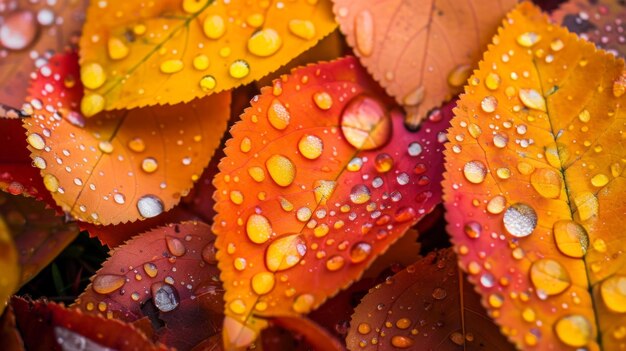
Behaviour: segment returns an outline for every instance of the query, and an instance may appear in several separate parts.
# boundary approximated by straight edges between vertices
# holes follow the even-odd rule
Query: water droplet
[[[155,264],[151,263],[145,263],[143,266],[144,271],[149,277],[153,278],[157,276],[158,272],[157,266]]]
[[[248,174],[249,174],[251,178],[257,182],[262,182],[265,178],[265,174],[262,168],[260,167],[255,167],[257,166],[253,167],[250,167],[248,170]]]
[[[141,216],[145,218],[149,218],[156,217],[164,211],[164,206],[162,201],[157,197],[153,195],[146,195],[142,197],[137,201],[137,208]]]
[[[292,161],[288,158],[282,155],[275,154],[268,158],[266,162],[266,167],[273,181],[278,185],[284,187],[288,186],[292,184],[295,178],[296,172],[296,168]]]
[[[54,175],[50,174],[45,174],[43,177],[44,187],[45,185],[46,189],[53,193],[57,192],[59,189],[60,184],[58,180]]]
[[[203,25],[203,31],[207,38],[212,39],[218,39],[223,36],[226,30],[225,21],[221,16],[217,15],[210,15],[205,18]]]
[[[475,239],[480,237],[482,231],[482,227],[480,223],[474,221],[470,221],[465,224],[464,229],[465,234],[470,238]]]
[[[501,80],[500,76],[496,73],[493,72],[489,73],[485,79],[485,85],[488,89],[493,91],[498,89],[500,85],[501,81]]]
[[[555,171],[551,169],[547,168],[539,168],[534,171],[531,175],[530,180],[531,184],[537,193],[539,193],[542,197],[546,198],[550,198],[554,199],[560,196],[562,184],[560,175]]]
[[[308,20],[293,19],[288,23],[288,27],[291,33],[300,38],[307,40],[309,40],[315,37],[316,31],[314,23]]]
[[[273,273],[267,272],[262,272],[255,274],[252,278],[251,282],[252,290],[258,295],[263,295],[269,293],[273,288],[275,284],[275,278]]]
[[[406,95],[405,96],[402,101],[404,105],[412,106],[416,106],[420,104],[423,100],[425,96],[425,87],[421,85],[420,85]]]
[[[463,65],[458,65],[452,70],[448,76],[447,80],[449,85],[453,87],[460,87],[464,86],[468,79],[472,71],[472,66],[465,64]]]
[[[114,202],[118,204],[124,204],[125,202],[125,196],[123,194],[119,193],[115,193],[113,196]]]
[[[397,348],[398,348],[402,349],[411,347],[414,343],[414,341],[410,338],[405,336],[397,335],[396,335],[391,338],[391,345]]]
[[[612,90],[615,97],[618,98],[625,94],[626,92],[626,70],[624,70],[620,76],[614,81]]]
[[[242,60],[236,60],[231,64],[229,68],[229,72],[230,76],[234,78],[239,79],[246,77],[250,72],[250,67],[248,63],[246,61]]]
[[[541,36],[539,34],[532,32],[525,32],[517,37],[517,43],[522,46],[527,48],[531,47],[541,40]]]
[[[170,59],[172,60],[167,60],[161,63],[160,67],[160,71],[163,73],[167,74],[171,74],[179,72],[184,68],[184,65],[182,61],[178,59]]]
[[[530,269],[530,278],[538,293],[548,295],[556,295],[562,293],[572,284],[568,272],[562,264],[555,260],[549,259],[541,259],[534,262],[533,263]]]
[[[157,282],[151,285],[151,291],[154,305],[162,312],[168,312],[172,311],[178,307],[179,303],[179,298],[178,293],[175,287],[169,284],[161,282]]]
[[[533,208],[523,203],[515,203],[508,208],[504,214],[503,219],[504,226],[508,233],[516,237],[524,237],[529,235],[533,232],[537,225],[537,214]]]
[[[365,150],[371,150],[383,146],[390,139],[392,126],[391,121],[384,107],[379,101],[372,97],[361,95],[354,98],[348,103],[343,112],[341,118],[341,128],[346,141],[355,148]]]
[[[374,20],[371,12],[367,10],[363,10],[356,15],[355,20],[354,34],[355,36],[356,47],[358,51],[362,56],[367,57],[371,55],[373,51],[374,47]]]
[[[0,26],[0,43],[4,47],[11,50],[21,50],[26,48],[33,42],[36,37],[38,29],[34,14],[29,11],[17,11],[5,17],[2,26]]]
[[[37,156],[33,158],[33,160],[32,165],[37,168],[42,169],[46,169],[47,165],[46,160],[38,156]]]
[[[498,101],[495,97],[490,95],[490,96],[485,97],[481,102],[481,108],[484,112],[491,113],[495,111],[498,105]]]
[[[114,37],[110,37],[107,43],[108,53],[110,58],[114,60],[119,60],[124,58],[128,55],[130,51],[128,47],[121,39]]]
[[[230,192],[229,197],[232,202],[237,205],[241,205],[243,202],[244,198],[243,194],[240,191],[234,190]]]
[[[81,66],[80,74],[82,83],[86,88],[94,90],[102,86],[106,80],[106,76],[105,72],[103,68],[100,64],[96,63],[86,63]]]
[[[553,227],[554,237],[559,251],[568,256],[576,258],[581,258],[586,254],[589,244],[589,239],[586,230],[579,224],[570,220],[562,220],[555,222]]]
[[[626,313],[626,276],[620,275],[616,275],[608,278],[601,283],[600,292],[605,306],[613,312],[620,313]]]
[[[292,306],[293,310],[298,313],[304,314],[310,312],[312,308],[313,304],[315,300],[313,295],[309,294],[302,294],[296,298]]]
[[[272,227],[268,219],[264,216],[257,214],[253,214],[248,217],[246,224],[246,232],[249,239],[253,242],[257,244],[261,244],[267,242],[271,236],[272,232]]]
[[[300,152],[305,158],[312,160],[318,158],[322,154],[323,148],[323,141],[319,137],[312,135],[304,135],[300,140],[298,144],[298,148]]]
[[[133,151],[139,153],[139,152],[143,152],[145,149],[145,144],[143,140],[140,138],[136,137],[128,141],[128,147]]]
[[[108,154],[112,153],[114,149],[112,143],[108,141],[100,141],[98,145],[99,150],[106,154]]]
[[[27,140],[28,144],[32,147],[37,150],[43,150],[46,146],[44,138],[40,135],[36,133],[33,133],[28,135]]]
[[[104,109],[105,101],[104,96],[97,94],[87,94],[82,98],[81,103],[81,110],[82,114],[86,117],[90,117],[96,115]]]
[[[446,298],[447,296],[447,292],[445,289],[438,287],[434,289],[431,295],[434,299],[438,300],[442,300]]]
[[[307,251],[307,247],[303,237],[299,234],[292,234],[290,235],[282,236],[275,240],[269,245],[265,254],[265,260],[268,270],[272,272],[280,271],[288,269],[298,264]]]
[[[333,103],[333,102],[332,98],[330,94],[326,92],[318,92],[314,94],[313,95],[313,99],[317,107],[323,110],[327,110],[331,108]]]
[[[298,209],[296,213],[296,216],[299,221],[304,222],[308,221],[311,218],[312,214],[312,210],[307,207],[302,207]]]
[[[158,163],[155,158],[149,157],[144,159],[143,160],[141,166],[143,171],[147,173],[152,173],[156,171],[158,167]]]
[[[350,254],[351,261],[354,263],[358,263],[362,262],[368,258],[372,251],[372,247],[369,243],[363,242],[358,242],[351,247]]]
[[[546,106],[546,102],[543,96],[537,91],[533,89],[519,89],[519,97],[525,106],[531,109],[539,110],[545,112],[547,111]]]
[[[121,288],[125,283],[125,277],[120,275],[104,274],[98,275],[93,279],[92,285],[92,289],[96,292],[100,294],[109,294]]]
[[[184,245],[180,239],[168,236],[166,236],[166,244],[168,249],[171,254],[178,257],[182,256],[186,253],[186,249]]]
[[[563,49],[564,45],[563,41],[559,39],[556,39],[551,42],[550,46],[553,51],[557,52]]]
[[[314,183],[314,193],[317,204],[321,205],[325,205],[328,199],[330,198],[336,187],[336,182],[328,180],[319,180]]]
[[[609,178],[605,175],[601,173],[599,174],[597,174],[591,178],[591,184],[596,187],[602,187],[608,184],[609,180]]]
[[[207,75],[203,77],[202,77],[199,83],[200,86],[203,91],[206,92],[213,90],[216,86],[216,79],[211,75]]]
[[[574,201],[577,211],[579,217],[581,221],[585,221],[593,217],[597,216],[599,208],[599,203],[597,197],[593,193],[589,192],[584,192],[575,196]]]
[[[205,262],[212,265],[217,264],[218,261],[216,257],[217,251],[216,247],[215,246],[215,241],[211,241],[203,248],[202,253],[202,257]]]
[[[336,271],[340,269],[344,266],[346,260],[342,257],[344,256],[337,255],[330,257],[326,262],[326,268],[330,271]]]
[[[268,28],[264,28],[254,33],[249,39],[247,45],[249,51],[253,54],[257,56],[264,57],[270,56],[277,52],[280,48],[282,44],[282,40],[279,34],[274,29]]]
[[[393,166],[394,162],[393,158],[388,154],[386,153],[382,153],[377,155],[374,161],[375,166],[376,170],[380,173],[385,173],[389,171],[390,171]]]
[[[369,201],[371,197],[371,193],[368,187],[362,184],[358,184],[360,185],[357,185],[352,188],[349,196],[352,203],[357,204],[363,204]]]
[[[508,141],[508,137],[505,135],[500,133],[496,133],[493,137],[493,142],[495,147],[496,146],[498,148],[503,148],[507,146]]]
[[[571,347],[584,347],[589,343],[592,337],[592,327],[589,321],[583,315],[569,315],[559,319],[556,323],[554,329],[557,336],[562,342]]]
[[[365,335],[371,332],[371,326],[367,323],[360,323],[357,328],[357,330],[360,334]]]
[[[466,163],[463,170],[463,173],[465,177],[469,182],[474,184],[478,184],[482,183],[485,179],[487,173],[487,169],[483,162],[475,160]]]
[[[203,54],[198,54],[200,55],[195,56],[193,60],[193,66],[196,70],[200,71],[204,71],[208,68],[210,64],[210,60],[208,56]]]
[[[268,120],[273,127],[279,130],[283,130],[289,125],[290,121],[290,117],[291,117],[289,112],[286,108],[278,99],[274,99],[271,103],[268,109],[267,116]]]
[[[481,129],[477,124],[472,123],[468,125],[468,131],[472,137],[476,139],[477,138],[482,134],[482,130]]]

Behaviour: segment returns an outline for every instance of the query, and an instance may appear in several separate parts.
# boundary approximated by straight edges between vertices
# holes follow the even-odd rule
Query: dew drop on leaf
[[[504,226],[508,233],[516,237],[524,237],[529,235],[533,232],[537,225],[537,214],[533,208],[523,203],[515,203],[508,208],[504,214],[503,219]]]

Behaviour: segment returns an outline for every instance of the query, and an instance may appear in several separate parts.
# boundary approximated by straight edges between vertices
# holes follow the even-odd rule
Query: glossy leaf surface
[[[175,104],[251,82],[275,70],[316,43],[335,28],[331,8],[330,0],[310,1],[301,0],[275,3],[267,1],[253,2],[242,0],[227,1],[195,0],[169,0],[157,2],[133,1],[106,3],[105,7],[94,1],[90,7],[81,43],[82,80],[85,84],[87,101],[82,110],[87,114],[101,109],[128,108],[159,104]]]
[[[56,351],[79,350],[107,351],[112,350],[126,351],[155,350],[168,350],[161,345],[157,345],[148,340],[145,335],[130,325],[116,320],[106,319],[100,316],[84,314],[79,310],[67,308],[53,302],[29,301],[14,296],[11,301],[11,305],[16,317],[18,329],[28,350],[52,350]]]
[[[460,92],[504,16],[515,4],[516,0],[501,0],[493,1],[471,0],[456,1],[444,0],[379,1],[345,0],[334,0],[334,11],[341,30],[363,64],[377,81],[404,107],[407,113],[407,122],[414,126],[426,117],[428,112]]]
[[[456,257],[450,248],[437,252],[433,252],[375,287],[362,299],[351,320],[349,333],[346,340],[349,349],[354,351],[361,350],[451,350],[457,349],[470,350],[515,350],[500,333],[497,326],[491,320],[480,303],[480,296],[473,291],[471,286],[457,268]]]
[[[403,116],[371,80],[353,57],[293,70],[292,74],[275,81],[273,87],[266,87],[242,116],[242,120],[231,129],[232,138],[227,143],[219,174],[215,177],[217,214],[213,228],[217,235],[221,276],[226,288],[226,305],[225,343],[241,347],[254,339],[264,322],[256,317],[295,316],[307,313],[359,277],[372,261],[439,202],[441,174],[443,170],[441,150],[452,104],[434,112],[418,133],[409,132],[403,125]]]
[[[66,48],[76,45],[84,19],[88,0],[26,1],[7,0],[0,3],[0,22],[2,26],[0,33],[0,117],[17,118],[21,112],[22,106],[26,100],[29,79],[32,71],[45,64],[53,52],[63,52]]]
[[[24,119],[24,125],[28,131],[27,139],[34,165],[41,169],[45,186],[62,209],[80,220],[98,224],[114,224],[153,217],[172,208],[190,189],[208,163],[224,132],[229,115],[230,92],[221,93],[185,104],[104,113],[94,118],[86,119],[76,110],[82,95],[82,86],[78,80],[79,70],[76,53],[56,56],[40,69],[31,87],[33,117]]]
[[[84,312],[99,314],[129,322],[133,322],[147,316],[160,327],[156,329],[156,337],[160,342],[180,350],[188,350],[204,339],[214,335],[219,329],[222,318],[223,300],[223,292],[218,276],[213,243],[215,238],[211,233],[209,225],[199,222],[185,222],[158,228],[135,237],[123,245],[113,250],[108,260],[92,279],[92,283],[76,301],[76,305]]]
[[[626,122],[625,70],[623,61],[553,24],[536,8],[526,2],[511,13],[460,100],[448,137],[451,141],[446,148],[447,171],[444,186],[448,226],[464,269],[483,297],[483,302],[508,336],[519,348],[615,350],[625,346],[620,335],[626,326],[625,294],[626,269],[623,247],[626,206],[623,197],[626,187],[624,179]]]
[[[594,43],[598,47],[606,50],[622,58],[626,57],[626,25],[625,21],[626,17],[626,3],[618,1],[606,0],[572,0],[565,3],[557,10],[552,15],[553,20],[577,34],[581,37]]]

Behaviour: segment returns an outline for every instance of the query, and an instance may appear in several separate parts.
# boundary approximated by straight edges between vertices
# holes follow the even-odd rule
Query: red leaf
[[[183,222],[162,227],[140,235],[113,250],[109,259],[92,279],[92,283],[76,301],[76,305],[82,310],[89,313],[100,314],[130,322],[149,316],[154,323],[164,323],[156,332],[157,339],[164,344],[183,350],[188,350],[204,339],[215,334],[223,317],[221,313],[223,308],[221,283],[218,278],[219,273],[215,264],[213,244],[214,237],[211,233],[209,225],[199,222]]]
[[[451,249],[429,254],[429,255],[373,288],[356,309],[351,322],[351,328],[346,341],[350,350],[396,350],[400,349],[423,350],[453,350],[461,347],[465,350],[515,350],[499,332],[498,328],[489,318],[480,303],[480,296],[474,292],[471,285],[462,276],[458,270],[455,256]]]
[[[273,318],[273,322],[277,325],[298,333],[304,337],[308,343],[308,344],[312,346],[314,350],[323,351],[342,351],[344,348],[341,343],[322,327],[311,320],[306,318],[285,316],[286,317],[277,317]]]
[[[82,96],[82,86],[78,80],[79,71],[77,54],[56,56],[40,69],[31,87],[33,117],[24,119],[34,164],[40,168],[44,183],[62,209],[80,220],[98,224],[114,224],[153,217],[172,208],[190,189],[210,160],[214,150],[219,144],[229,116],[230,93],[216,94],[184,104],[103,113],[86,120],[75,111]]]
[[[17,321],[17,325],[28,350],[40,350],[44,351],[57,350],[104,350],[108,348],[120,351],[160,350],[168,350],[161,345],[155,345],[140,332],[130,325],[117,320],[107,319],[94,315],[83,314],[80,310],[67,308],[52,302],[28,301],[15,296],[11,301]]]
[[[359,277],[371,262],[440,201],[440,179],[443,167],[441,156],[443,131],[451,114],[451,104],[433,114],[418,133],[413,133],[404,128],[402,114],[393,106],[353,57],[294,70],[292,74],[274,82],[274,88],[265,88],[231,131],[232,138],[227,143],[219,174],[215,177],[217,214],[213,229],[218,235],[220,267],[227,292],[227,324],[225,342],[240,346],[254,339],[256,332],[250,331],[239,336],[243,323],[260,330],[264,323],[255,318],[280,315],[295,316],[308,312]]]
[[[25,350],[23,341],[16,327],[16,323],[15,316],[13,312],[13,308],[9,305],[5,310],[4,314],[0,318],[0,348],[4,351],[21,351]]]

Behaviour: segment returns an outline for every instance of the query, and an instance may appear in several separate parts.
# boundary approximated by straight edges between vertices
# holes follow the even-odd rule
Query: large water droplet
[[[296,168],[292,161],[285,156],[276,154],[270,157],[266,162],[266,167],[273,181],[278,185],[284,187],[291,185],[295,178],[296,172]]]
[[[270,223],[268,219],[264,216],[256,214],[252,214],[248,219],[246,223],[246,232],[249,239],[253,242],[257,244],[261,244],[266,242],[270,237],[272,233],[272,228]]]
[[[298,148],[300,152],[305,158],[312,160],[318,158],[322,154],[323,148],[323,141],[319,137],[312,135],[304,135],[300,140],[298,144]]]
[[[465,177],[469,182],[474,184],[478,184],[482,183],[485,179],[487,173],[487,169],[483,162],[476,160],[468,162],[464,165],[463,173]]]
[[[164,312],[168,312],[172,311],[178,307],[179,303],[179,298],[178,293],[175,287],[169,284],[162,282],[157,282],[152,284],[151,289],[153,303],[160,311]]]
[[[29,46],[34,40],[37,34],[38,26],[33,13],[29,11],[17,11],[5,17],[4,22],[0,28],[0,43],[4,47],[11,50],[22,50]]]
[[[375,41],[374,40],[374,18],[369,10],[363,10],[356,15],[355,20],[354,34],[355,36],[356,47],[359,53],[364,56],[367,57],[371,55],[373,51]]]
[[[524,237],[529,235],[533,232],[537,225],[537,214],[533,208],[523,203],[515,203],[508,208],[504,214],[503,219],[504,226],[508,233],[516,237]]]
[[[351,247],[350,253],[350,257],[353,263],[358,263],[362,262],[368,258],[372,251],[372,247],[369,243],[365,242],[358,242]]]
[[[524,33],[523,33],[517,37],[517,43],[523,47],[527,48],[531,47],[541,40],[541,36],[539,34],[532,32],[526,32]]]
[[[203,25],[203,30],[205,35],[210,39],[218,39],[224,34],[226,30],[225,21],[221,16],[217,15],[210,15],[205,18]]]
[[[114,37],[110,37],[107,43],[108,53],[110,58],[114,60],[119,60],[124,58],[128,55],[130,50],[128,46],[124,42],[124,41],[119,38]]]
[[[159,198],[154,195],[146,195],[142,197],[137,201],[137,208],[141,216],[145,218],[151,218],[159,215],[164,211],[164,207],[163,203]]]
[[[358,149],[369,150],[383,146],[390,139],[392,126],[391,121],[386,110],[380,102],[374,98],[365,95],[361,95],[352,99],[346,106],[341,117],[341,129],[346,140],[349,144]]]
[[[153,263],[148,262],[143,265],[144,272],[150,277],[153,278],[157,276],[158,272],[157,266]]]
[[[230,76],[234,78],[239,79],[246,77],[250,72],[250,67],[248,63],[246,61],[242,60],[236,60],[231,64],[229,68],[229,72]]]
[[[586,254],[589,244],[589,239],[586,230],[579,224],[570,220],[562,220],[555,222],[553,227],[554,237],[559,251],[568,256],[576,258],[581,258]]]
[[[607,308],[616,313],[626,313],[626,276],[620,275],[616,275],[606,279],[601,284],[600,290],[603,302]]]
[[[549,259],[541,259],[534,262],[530,269],[530,278],[538,293],[548,295],[556,295],[561,293],[567,289],[571,284],[571,280],[568,272],[562,264],[555,260]]]
[[[380,173],[385,173],[389,171],[390,171],[393,166],[394,162],[393,158],[388,154],[386,153],[382,153],[377,155],[374,161],[374,163],[376,170]]]
[[[102,86],[106,80],[106,75],[104,69],[100,64],[92,62],[93,63],[87,63],[82,65],[80,72],[81,80],[84,86],[89,89],[96,89]]]
[[[293,19],[289,21],[288,26],[291,33],[300,38],[307,40],[312,39],[316,33],[316,29],[314,23],[308,20]]]
[[[542,197],[547,198],[558,198],[561,192],[561,187],[562,187],[560,175],[555,171],[551,169],[547,168],[539,168],[534,171],[531,175],[530,180],[532,186]]]
[[[554,329],[557,336],[562,342],[571,347],[584,347],[589,343],[592,337],[592,327],[587,318],[581,315],[569,315],[559,319],[556,323]]]
[[[282,40],[280,36],[276,30],[269,28],[264,28],[254,33],[249,39],[247,45],[249,51],[253,54],[257,56],[264,57],[270,56],[277,52],[280,48],[282,44]]]
[[[368,187],[362,184],[361,184],[354,186],[351,190],[349,197],[351,201],[355,204],[363,204],[369,201],[371,197],[371,193]]]
[[[174,237],[166,236],[166,244],[168,249],[171,254],[178,257],[182,256],[186,253],[186,249],[183,243],[180,239]]]
[[[292,306],[293,310],[298,313],[304,314],[310,312],[313,306],[313,304],[315,300],[313,295],[309,294],[302,294],[296,298]]]
[[[292,235],[283,236],[275,240],[269,245],[265,254],[265,262],[268,270],[274,272],[288,269],[298,264],[307,251],[307,247],[303,237],[299,234],[290,234]]]
[[[326,262],[326,268],[330,271],[336,271],[340,269],[344,266],[346,260],[342,257],[344,256],[337,255],[330,257]]]
[[[589,192],[584,192],[575,196],[574,201],[577,211],[579,217],[581,221],[585,221],[595,216],[597,216],[599,208],[599,203],[597,197],[593,193]]]
[[[391,345],[397,348],[403,349],[411,347],[414,343],[413,339],[410,338],[406,336],[396,335],[391,338]]]
[[[259,295],[263,295],[269,293],[273,288],[275,284],[275,278],[273,273],[267,272],[261,272],[256,274],[252,277],[251,284],[252,289],[255,293]]]
[[[331,108],[333,103],[333,101],[332,97],[329,93],[325,92],[318,92],[314,94],[313,95],[313,99],[317,107],[323,110],[327,110]]]
[[[546,106],[546,102],[543,96],[537,91],[533,89],[519,89],[519,97],[524,105],[529,108],[539,110],[545,112],[547,111]]]
[[[93,280],[92,285],[92,289],[96,292],[100,294],[108,294],[113,292],[121,288],[125,283],[125,277],[120,275],[103,274],[101,275],[97,275]]]

